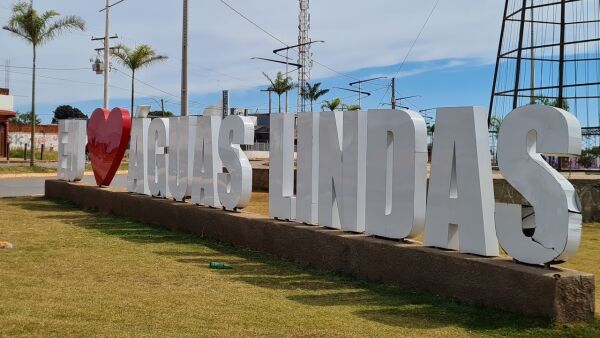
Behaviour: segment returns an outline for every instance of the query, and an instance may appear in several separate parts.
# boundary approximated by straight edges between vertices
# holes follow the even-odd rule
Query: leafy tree
[[[168,111],[152,111],[148,113],[148,117],[171,117],[175,116],[172,112]]]
[[[323,103],[321,107],[323,109],[327,109],[331,111],[335,111],[337,109],[342,106],[342,102],[340,98],[336,98],[330,101],[327,100],[323,101]]]
[[[494,116],[490,118],[490,131],[497,132],[499,132],[501,126],[503,122],[503,118]]]
[[[58,12],[51,10],[39,14],[30,3],[22,1],[15,4],[12,9],[12,15],[7,25],[2,28],[6,30],[30,43],[32,47],[32,79],[31,114],[35,117],[36,87],[36,74],[37,48],[42,45],[52,40],[66,31],[77,30],[85,30],[85,22],[80,18],[76,16],[63,16],[62,18]],[[34,145],[35,133],[35,123],[31,125],[31,144]],[[32,150],[31,154],[30,165],[34,167],[34,153]],[[37,118],[33,118],[32,121],[37,122]]]
[[[347,111],[357,111],[361,110],[361,106],[357,104],[349,104],[351,105],[346,105],[345,108]]]
[[[540,97],[535,98],[534,102],[539,104],[556,107],[568,111],[570,110],[570,106],[568,102],[568,101],[563,99],[560,103],[558,99],[552,100],[547,97],[543,96],[538,96]]]
[[[264,75],[272,85],[267,89],[274,92],[278,95],[278,112],[280,113],[282,112],[281,105],[281,95],[286,93],[293,89],[296,85],[292,82],[292,78],[288,76],[286,77],[280,72],[277,73],[275,80],[271,79],[267,74],[263,72],[263,76]]]
[[[316,101],[321,97],[327,94],[331,90],[327,89],[321,89],[320,87],[322,83],[319,82],[314,84],[306,83],[306,84],[304,88],[302,88],[301,94],[303,98],[310,101],[311,108],[311,112],[315,110],[313,106],[315,101]]]
[[[56,108],[54,112],[54,116],[52,122],[53,124],[57,124],[58,120],[69,119],[87,119],[88,117],[79,109],[73,107],[69,105],[61,105]]]
[[[589,168],[592,166],[593,162],[593,160],[597,157],[590,153],[582,153],[582,154],[578,159],[578,163],[584,167],[585,168]]]
[[[9,123],[16,125],[22,126],[27,125],[31,125],[31,121],[32,116],[31,112],[27,112],[29,113],[17,113],[17,116],[9,120]],[[41,124],[41,121],[37,115],[36,117],[35,124],[37,125]]]
[[[135,89],[135,76],[137,71],[158,62],[164,61],[169,58],[164,55],[159,55],[148,45],[144,44],[132,49],[123,45],[119,45],[117,50],[112,53],[112,56],[116,58],[122,65],[128,68],[132,71],[131,80],[131,108],[130,113],[134,113]]]

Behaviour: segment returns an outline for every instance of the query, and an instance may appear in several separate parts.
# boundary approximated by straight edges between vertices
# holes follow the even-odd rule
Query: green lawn
[[[82,211],[69,204],[37,198],[23,199],[0,199],[0,240],[11,240],[16,249],[0,252],[0,335],[5,336],[209,336],[323,336],[327,337],[368,336],[415,336],[438,337],[491,336],[600,337],[600,319],[593,324],[553,327],[541,320],[473,306],[466,306],[424,293],[399,290],[332,274],[321,273],[257,253],[203,240],[195,236],[158,229],[122,219]],[[597,250],[600,236],[600,225],[591,225],[584,230],[583,253],[571,263],[575,267],[599,269]],[[234,270],[210,270],[207,266],[212,260],[233,264]]]
[[[40,173],[56,173],[56,169],[37,166],[32,167],[27,165],[20,166],[0,166],[0,174],[19,174]]]
[[[44,153],[44,160],[51,161],[56,161],[58,158],[58,152],[56,151],[45,150]],[[10,152],[10,158],[13,159],[23,159],[24,155],[24,149],[20,148],[22,149],[11,149]],[[36,149],[35,153],[35,157],[36,161],[41,159],[41,151],[38,149]],[[29,158],[31,151],[29,148],[27,157],[29,160]]]

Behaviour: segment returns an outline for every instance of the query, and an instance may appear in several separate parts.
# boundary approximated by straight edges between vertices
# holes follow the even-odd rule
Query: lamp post
[[[332,87],[335,89],[347,91],[355,93],[358,93],[359,101],[359,105],[362,110],[362,107],[360,103],[361,101],[361,95],[363,95],[363,94],[367,97],[368,97],[372,95],[370,92],[365,92],[359,89],[360,90],[346,88],[338,87]]]
[[[354,82],[349,83],[349,86],[353,87],[356,85],[358,85],[358,91],[359,95],[358,96],[359,106],[361,106],[362,108],[361,101],[361,96],[360,94],[362,91],[361,87],[363,82],[364,83],[369,82],[381,79],[385,79],[388,77],[377,77],[368,79],[363,80],[359,80]]]
[[[288,70],[289,60],[289,50],[291,49],[300,47],[313,44],[314,43],[325,43],[325,41],[323,40],[313,40],[315,41],[311,41],[291,46],[288,46],[281,48],[273,50],[273,53],[277,55],[285,58],[286,62],[286,74],[290,71]],[[298,95],[300,96],[303,89],[304,83],[300,83],[300,81],[299,80],[298,87]],[[288,95],[287,91],[285,95],[286,107],[286,111],[288,111]],[[287,51],[285,56],[279,54],[279,52],[285,51],[283,50]],[[302,65],[302,66],[297,69],[299,69],[305,65]]]
[[[183,18],[182,41],[182,63],[181,86],[181,116],[188,116],[188,34],[189,24],[188,22],[189,4],[188,0],[183,0]]]
[[[291,65],[297,67],[294,71],[295,71],[303,67],[302,65],[295,63],[290,63],[288,59],[285,60],[287,61],[276,60],[267,58],[257,57],[252,57],[251,60],[260,60],[272,62],[276,63],[285,64],[286,66],[286,71],[285,76],[287,77],[289,72],[288,70],[288,66]],[[287,90],[285,94],[286,96],[286,111],[287,113],[288,109]]]

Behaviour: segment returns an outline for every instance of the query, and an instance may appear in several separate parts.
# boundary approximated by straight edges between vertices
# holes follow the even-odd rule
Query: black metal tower
[[[577,116],[582,124],[585,141],[584,147],[600,145],[600,0],[506,0],[501,31],[489,110],[490,122],[503,117],[513,109],[531,103],[542,103],[564,108]]]

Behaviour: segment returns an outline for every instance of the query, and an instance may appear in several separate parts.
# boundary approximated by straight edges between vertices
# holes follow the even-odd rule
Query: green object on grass
[[[212,262],[209,264],[209,268],[214,269],[222,269],[220,270],[227,269],[232,269],[232,266],[228,264],[219,262]]]

